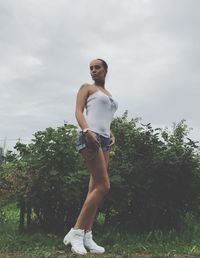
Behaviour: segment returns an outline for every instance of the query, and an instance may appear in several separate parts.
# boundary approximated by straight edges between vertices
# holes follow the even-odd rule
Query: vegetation
[[[138,253],[144,255],[139,257],[174,257],[174,253],[199,254],[200,237],[199,210],[200,164],[199,148],[196,143],[189,138],[189,131],[184,119],[170,129],[152,128],[151,124],[143,125],[138,118],[129,120],[126,111],[123,116],[114,119],[112,126],[116,139],[116,145],[112,148],[110,160],[110,170],[111,190],[106,199],[101,205],[95,226],[99,235],[96,235],[111,253],[103,257],[130,257]],[[88,173],[84,163],[75,148],[78,131],[74,125],[65,124],[55,129],[51,128],[35,133],[31,144],[26,145],[19,142],[15,145],[16,153],[8,152],[0,169],[0,237],[0,249],[4,251],[20,251],[25,252],[29,249],[34,256],[40,250],[42,257],[66,257],[66,252],[63,253],[62,236],[74,223],[86,195],[88,180]]]
[[[25,213],[27,217],[27,228],[38,226],[49,231],[62,231],[66,225],[71,227],[82,203],[87,181],[86,173],[85,169],[81,168],[82,163],[78,154],[75,149],[75,143],[77,136],[77,130],[75,126],[71,125],[65,125],[57,129],[47,128],[44,132],[40,131],[36,133],[32,143],[28,145],[17,143],[15,148],[18,152],[18,156],[10,152],[6,158],[6,163],[2,168],[1,176],[5,186],[2,194],[8,198],[16,200],[17,204],[20,209],[20,223],[19,227],[22,232],[24,228]],[[31,216],[32,210],[34,210],[35,216],[33,221]]]
[[[110,169],[110,176],[112,184],[112,189],[104,206],[103,211],[106,215],[107,223],[113,223],[129,232],[142,231],[162,230],[178,228],[181,217],[189,211],[193,211],[198,202],[200,181],[199,182],[200,171],[198,151],[198,147],[195,142],[188,138],[189,131],[184,120],[177,124],[174,124],[172,130],[166,129],[162,130],[159,128],[153,129],[150,124],[144,125],[140,125],[137,119],[128,121],[127,116],[127,112],[122,117],[115,119],[113,123],[113,130],[117,140],[117,143],[112,153]]]
[[[107,252],[99,257],[106,258],[186,258],[199,257],[200,251],[200,225],[195,217],[188,213],[187,215],[183,220],[182,231],[178,232],[174,230],[167,232],[157,231],[137,234],[135,233],[130,234],[126,233],[122,233],[112,227],[108,228],[102,228],[101,222],[102,224],[101,216],[99,216],[96,223],[95,238],[98,242],[106,247]],[[25,231],[21,233],[17,230],[17,226],[19,217],[19,211],[15,204],[9,204],[4,209],[5,216],[6,220],[0,225],[0,257],[5,258],[9,257],[20,258],[67,258],[71,257],[75,258],[79,256],[71,254],[70,247],[66,247],[62,244],[63,234],[58,234],[58,235],[42,232],[35,232]],[[87,254],[86,258],[93,258],[97,256]]]

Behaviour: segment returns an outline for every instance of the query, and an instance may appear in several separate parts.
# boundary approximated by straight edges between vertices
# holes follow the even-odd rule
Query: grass
[[[171,231],[167,233],[160,232],[162,231],[151,232],[147,234],[136,234],[132,235],[118,232],[114,229],[109,230],[104,229],[98,230],[95,235],[98,240],[98,243],[103,245],[109,251],[102,255],[92,255],[88,254],[83,257],[93,258],[91,257],[114,258],[172,258],[170,257],[179,258],[186,258],[200,257],[200,226],[192,215],[190,213],[185,219],[184,230],[181,232]],[[30,258],[34,257],[41,258],[75,258],[80,256],[72,254],[69,247],[64,246],[62,242],[63,236],[41,233],[27,233],[19,234],[18,229],[19,212],[14,204],[5,207],[4,211],[5,221],[0,223],[0,257],[5,258],[10,257],[15,258]],[[105,232],[100,235],[100,231]],[[99,219],[102,219],[100,215]]]

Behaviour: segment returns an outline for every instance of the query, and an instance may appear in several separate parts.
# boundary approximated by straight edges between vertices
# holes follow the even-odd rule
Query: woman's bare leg
[[[90,231],[92,228],[96,214],[98,207],[93,211],[93,215],[91,215],[91,221],[89,221],[89,223],[85,225],[85,230],[86,230]],[[107,174],[108,172],[109,156],[109,151],[104,151],[103,153],[104,155],[104,159],[106,164],[107,170]],[[89,186],[88,194],[92,191],[94,190],[94,185],[92,175],[90,175],[90,179]]]
[[[85,149],[81,152],[86,161],[86,164],[90,172],[91,176],[89,187],[89,191],[78,218],[76,223],[74,227],[76,229],[84,229],[88,230],[88,226],[91,228],[89,225],[92,225],[94,220],[95,215],[98,207],[105,194],[109,191],[110,187],[109,176],[108,178],[107,167],[107,163],[106,163],[103,151],[100,148],[92,160],[87,158],[88,156],[87,149]]]
[[[106,151],[103,152],[105,161],[106,163],[107,170],[108,172],[109,162],[109,151],[110,150]]]

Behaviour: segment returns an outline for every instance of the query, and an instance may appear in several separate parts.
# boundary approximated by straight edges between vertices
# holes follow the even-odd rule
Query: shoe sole
[[[100,252],[89,250],[90,253],[95,254],[102,254],[106,252],[104,251]]]
[[[72,246],[71,250],[74,254],[81,255],[86,255],[87,253],[88,252],[84,253],[79,253],[74,250]]]

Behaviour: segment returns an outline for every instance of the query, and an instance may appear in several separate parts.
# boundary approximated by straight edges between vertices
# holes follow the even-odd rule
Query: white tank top
[[[113,119],[114,114],[117,109],[118,105],[116,101],[110,96],[107,95],[103,92],[99,90],[89,96],[87,100],[86,107],[86,120],[91,131],[95,132],[105,137],[111,138],[110,137],[110,126]]]

